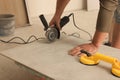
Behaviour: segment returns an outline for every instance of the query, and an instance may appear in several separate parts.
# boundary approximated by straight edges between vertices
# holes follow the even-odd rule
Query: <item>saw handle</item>
[[[41,21],[44,26],[44,30],[46,31],[49,27],[47,22],[43,14],[39,16],[39,17]]]
[[[41,21],[44,26],[44,30],[46,31],[49,27],[49,26],[43,14],[39,16],[39,17]],[[70,21],[69,18],[71,16],[64,16],[60,21],[60,26],[61,28],[65,25]],[[56,25],[55,26],[57,29]]]

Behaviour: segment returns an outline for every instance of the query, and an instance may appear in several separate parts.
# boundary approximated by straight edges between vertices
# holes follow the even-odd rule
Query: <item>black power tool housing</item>
[[[44,26],[44,30],[46,31],[45,35],[50,42],[56,41],[55,40],[60,38],[60,31],[55,24],[54,27],[50,27],[47,22],[43,14],[39,16],[39,17],[41,21]],[[70,16],[64,16],[60,21],[60,27],[63,28],[63,26],[67,24],[69,21],[69,17],[73,14],[68,15]]]

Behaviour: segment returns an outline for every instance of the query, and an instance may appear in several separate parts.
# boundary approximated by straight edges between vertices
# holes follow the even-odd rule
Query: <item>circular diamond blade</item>
[[[47,39],[51,42],[56,40],[58,36],[58,30],[57,32],[56,28],[48,28],[48,31],[47,29],[45,36],[46,34]]]

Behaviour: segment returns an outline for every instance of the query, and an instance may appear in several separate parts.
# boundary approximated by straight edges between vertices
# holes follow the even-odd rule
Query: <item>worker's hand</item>
[[[60,23],[60,16],[59,18],[56,14],[52,19],[49,24],[50,27],[54,27],[56,24],[56,27],[60,30],[61,30]]]
[[[69,51],[69,54],[73,56],[80,56],[85,55],[79,51],[81,50],[84,50],[90,53],[91,53],[92,56],[95,52],[96,54],[97,49],[98,51],[98,47],[97,47],[93,44],[91,43],[86,44],[78,45],[78,46],[74,48]]]

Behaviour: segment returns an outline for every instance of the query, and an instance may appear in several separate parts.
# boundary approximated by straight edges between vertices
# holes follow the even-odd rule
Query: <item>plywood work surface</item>
[[[52,43],[49,43],[45,40],[36,41],[36,42],[24,45],[19,46],[11,49],[6,50],[1,52],[2,55],[7,57],[13,60],[38,72],[41,74],[45,75],[56,80],[118,80],[120,79],[116,77],[111,74],[111,64],[109,64],[105,62],[101,61],[100,64],[99,64],[95,66],[88,66],[84,65],[79,62],[79,58],[68,55],[68,51],[74,47],[75,46],[79,44],[81,44],[85,42],[86,41],[77,38],[68,36],[65,36],[58,40]],[[104,54],[118,58],[120,61],[120,50],[118,49],[111,48],[106,46],[101,46],[99,52]]]

